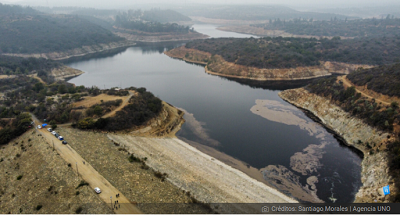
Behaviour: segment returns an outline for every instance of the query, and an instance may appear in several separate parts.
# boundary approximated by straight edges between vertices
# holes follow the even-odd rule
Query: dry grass
[[[50,213],[55,214],[66,213],[73,214],[77,208],[82,207],[82,213],[112,213],[112,210],[97,196],[93,190],[86,186],[75,189],[79,184],[80,180],[76,174],[60,156],[44,141],[43,137],[38,135],[31,130],[20,137],[12,141],[7,145],[1,147],[0,152],[0,179],[0,213],[39,213],[43,214]],[[80,191],[80,195],[76,195],[76,191]]]
[[[167,180],[157,177],[152,169],[150,169],[142,162],[130,162],[129,158],[131,154],[124,150],[120,150],[121,146],[118,146],[108,139],[106,134],[83,131],[67,128],[60,128],[59,133],[67,137],[71,146],[107,180],[120,191],[126,197],[133,202],[137,202],[140,210],[145,213],[208,213],[211,211],[199,205],[183,204],[192,202],[191,198],[186,195],[182,191]],[[133,156],[146,162],[146,158],[137,156],[135,153]],[[154,203],[182,203],[180,204],[159,204],[155,205]]]
[[[115,96],[104,94],[100,94],[100,95],[92,97],[84,97],[84,100],[77,102],[73,103],[73,106],[76,107],[80,107],[80,106],[84,107],[88,107],[101,103],[101,100],[103,100],[103,102],[116,100],[119,99],[120,99],[124,100],[129,97],[129,96],[130,95],[121,97],[122,96]]]

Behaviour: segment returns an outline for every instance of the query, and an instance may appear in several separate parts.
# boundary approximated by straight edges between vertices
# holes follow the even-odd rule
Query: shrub
[[[89,183],[85,182],[87,181],[82,180],[78,186],[75,188],[77,189],[83,186],[89,186]]]
[[[77,214],[80,214],[82,212],[83,208],[81,206],[79,207],[75,210],[76,215]]]
[[[81,193],[78,191],[77,190],[75,194],[78,195]]]
[[[141,159],[136,157],[132,154],[128,157],[129,162],[132,162],[130,163],[135,162],[141,162]]]
[[[21,175],[20,174],[17,178],[17,180],[21,180],[23,176]]]
[[[37,205],[36,208],[37,212],[38,211],[42,208],[42,205]]]

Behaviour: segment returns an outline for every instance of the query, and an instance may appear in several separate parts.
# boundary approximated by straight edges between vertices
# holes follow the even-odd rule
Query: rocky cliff
[[[41,53],[29,54],[14,54],[4,53],[3,55],[22,57],[31,57],[40,58],[40,57],[53,60],[63,60],[68,59],[72,57],[76,57],[83,56],[89,54],[105,51],[113,49],[135,45],[136,44],[132,41],[124,40],[125,41],[114,42],[106,44],[101,44],[90,46],[85,46],[62,52]]]
[[[356,195],[355,202],[375,202],[376,199],[379,202],[389,202],[388,196],[383,195],[382,187],[389,185],[391,190],[396,192],[393,178],[389,174],[388,157],[388,153],[387,149],[389,144],[395,140],[392,134],[380,131],[366,124],[363,120],[353,117],[331,101],[330,99],[313,94],[302,88],[297,89],[293,89],[280,92],[279,96],[290,103],[298,107],[309,111],[321,120],[324,125],[335,132],[345,140],[346,144],[360,151],[365,155],[362,164],[362,168],[361,179],[363,184]],[[377,149],[374,153],[371,153],[370,147]]]
[[[57,80],[65,80],[74,77],[78,76],[84,73],[84,72],[64,65],[58,68],[54,68],[51,72],[51,75]]]
[[[152,137],[175,137],[176,132],[180,131],[181,126],[185,121],[183,118],[184,113],[180,110],[173,106],[163,101],[162,104],[162,109],[158,116],[150,120],[143,126],[139,128],[135,128],[131,133],[137,136]]]
[[[339,74],[347,74],[355,70],[359,67],[369,68],[373,66],[367,65],[350,64],[335,62],[323,62],[318,66],[313,66],[292,68],[272,69],[263,69],[235,64],[224,60],[223,57],[194,49],[189,49],[183,46],[166,52],[164,53],[171,57],[185,60],[186,61],[206,65],[206,73],[233,78],[238,78],[263,81],[276,80],[299,80],[310,79],[320,77],[328,76],[334,73]]]

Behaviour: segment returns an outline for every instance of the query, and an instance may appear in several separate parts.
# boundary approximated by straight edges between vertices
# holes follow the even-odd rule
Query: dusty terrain
[[[109,50],[118,48],[132,46],[136,44],[134,42],[125,40],[126,41],[113,42],[106,44],[99,44],[91,46],[85,46],[62,52],[43,53],[27,54],[21,54],[3,53],[3,55],[22,57],[33,57],[38,58],[42,57],[47,59],[56,60],[63,60],[68,59],[74,57],[78,57],[83,56],[89,54],[106,51]]]
[[[349,146],[357,149],[364,153],[364,157],[362,164],[361,180],[363,184],[356,195],[355,202],[373,202],[376,200],[380,202],[388,202],[388,196],[383,195],[382,186],[389,185],[392,193],[398,192],[395,187],[393,178],[389,174],[388,157],[387,146],[395,140],[394,134],[383,132],[364,123],[363,120],[353,117],[338,106],[332,103],[329,99],[310,93],[303,88],[281,91],[278,95],[285,100],[298,107],[309,111],[319,118],[323,124],[335,132],[344,139]],[[372,154],[369,153],[370,149],[367,147],[367,143],[371,143],[373,149],[380,149]]]
[[[84,73],[85,72],[76,69],[70,68],[72,67],[68,67],[64,65],[62,67],[53,69],[51,72],[51,75],[57,80],[66,80],[66,79],[78,76]]]
[[[118,96],[103,94],[102,94],[95,96],[91,96],[83,97],[83,100],[73,103],[73,106],[76,107],[90,107],[96,104],[100,104],[103,99],[103,102],[112,101],[119,99],[122,99],[124,102],[127,98],[128,100],[131,96],[132,95],[124,96]]]
[[[183,59],[184,61],[206,65],[205,70],[207,73],[220,76],[235,78],[239,78],[262,81],[275,80],[300,80],[309,79],[331,75],[332,73],[341,74],[348,74],[360,67],[369,68],[373,66],[367,65],[349,64],[337,62],[321,62],[321,66],[315,66],[279,69],[263,69],[239,65],[234,63],[225,61],[221,56],[217,55],[213,56],[209,53],[193,49],[188,49],[183,46],[182,47],[176,48],[164,53],[173,58]]]
[[[0,79],[5,79],[14,78],[17,76],[15,75],[0,75]]]
[[[113,134],[109,134],[108,137],[131,153],[140,158],[147,158],[146,164],[158,171],[168,174],[167,180],[180,188],[189,192],[199,201],[207,203],[259,203],[278,202],[287,203],[296,201],[252,178],[237,169],[233,168],[214,158],[203,153],[186,143],[176,138],[154,138],[136,137],[131,135]],[[251,210],[251,206],[227,205],[222,205],[218,208],[213,208],[218,212],[231,213],[235,211],[240,212],[247,212]]]
[[[93,189],[98,186],[101,190],[101,193],[97,195],[105,202],[108,207],[112,208],[112,199],[111,197],[119,193],[120,195],[117,200],[122,204],[119,208],[114,210],[115,213],[130,214],[134,214],[141,213],[135,206],[133,201],[128,199],[116,188],[112,185],[101,175],[85,160],[72,148],[68,145],[63,144],[53,135],[45,129],[38,129],[37,132],[45,138],[45,140],[67,163],[71,164],[72,170],[73,168],[83,181],[87,182],[89,187]],[[38,123],[38,121],[34,116],[33,118],[34,122]],[[107,204],[110,200],[110,205]]]
[[[34,131],[30,130],[20,137],[11,141],[9,144],[1,146],[0,155],[0,178],[2,179],[0,185],[0,213],[31,213],[54,214],[65,213],[72,214],[80,210],[80,213],[114,213],[99,197],[90,187],[84,186],[77,188],[81,180],[73,169],[61,158],[59,154],[55,151],[45,142],[44,138]],[[23,176],[19,181],[18,176]]]
[[[94,132],[83,131],[70,128],[60,128],[56,130],[67,139],[69,145],[73,148],[95,169],[107,180],[129,199],[136,202],[139,209],[145,213],[210,213],[209,209],[201,205],[187,204],[182,204],[193,202],[192,198],[187,194],[167,180],[163,180],[155,175],[155,172],[139,162],[129,162],[130,151],[120,143],[114,143],[108,138],[106,134]],[[135,157],[144,158],[135,152]],[[163,203],[179,203],[177,204],[161,204]]]

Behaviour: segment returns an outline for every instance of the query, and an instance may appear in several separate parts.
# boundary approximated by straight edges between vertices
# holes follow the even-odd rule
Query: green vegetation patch
[[[188,33],[191,31],[189,27],[176,24],[177,23],[168,23],[168,20],[182,21],[190,21],[190,18],[187,20],[186,16],[180,15],[176,12],[168,10],[164,11],[152,10],[143,12],[140,10],[135,11],[129,10],[127,13],[123,12],[116,16],[115,20],[115,24],[120,27],[127,29],[136,30],[145,32],[156,33],[164,32],[175,33]],[[127,33],[132,33],[131,31]]]
[[[52,69],[60,67],[62,64],[54,61],[42,58],[29,58],[15,57],[0,55],[0,75],[15,75],[28,74],[33,71],[37,72],[39,76],[46,76],[50,73]]]
[[[378,19],[374,18],[370,19],[362,19],[348,20],[347,18],[341,19],[334,17],[329,21],[316,21],[312,18],[307,19],[303,18],[296,18],[291,20],[271,19],[270,18],[269,23],[252,25],[257,27],[261,27],[267,30],[282,30],[289,33],[299,35],[324,36],[332,36],[355,37],[384,37],[382,36],[390,37],[400,35],[400,19],[389,14],[385,19]]]
[[[356,85],[361,86],[367,85],[367,88],[376,92],[384,94],[384,95],[400,97],[400,64],[391,65],[376,67],[370,69],[358,70],[346,76],[350,81]]]
[[[114,117],[106,118],[105,119],[101,118],[96,121],[92,118],[88,117],[82,120],[77,123],[77,127],[81,129],[100,129],[112,131],[120,130],[129,129],[133,127],[142,125],[150,119],[154,117],[161,111],[162,107],[162,101],[144,88],[138,88],[131,87],[130,90],[135,90],[140,93],[138,96],[134,96],[130,98],[129,104],[124,107],[121,111],[118,111]]]
[[[363,98],[360,93],[356,93],[355,87],[350,87],[345,89],[342,84],[336,82],[336,77],[330,77],[316,80],[312,83],[306,87],[309,91],[318,95],[328,98],[332,100],[344,110],[357,117],[364,120],[368,124],[372,126],[376,127],[382,130],[393,131],[393,123],[400,121],[399,108],[395,105],[388,107],[386,107],[379,103],[374,100],[371,101]]]
[[[285,38],[279,37],[273,38],[269,37],[261,38],[224,38],[201,40],[196,40],[186,44],[186,48],[191,48],[221,56],[227,61],[241,65],[259,68],[293,68],[301,66],[310,66],[319,65],[320,61],[332,61],[348,63],[374,65],[391,64],[399,61],[400,57],[400,36],[389,38],[365,38],[349,40],[341,40],[338,36],[331,39],[323,38],[319,39],[313,38]]]
[[[101,43],[109,43],[124,40],[115,35],[110,31],[103,28],[77,16],[67,15],[48,15],[36,13],[25,14],[18,14],[5,12],[9,6],[5,5],[0,5],[0,36],[0,53],[44,53],[65,51],[86,46],[95,45]]]

